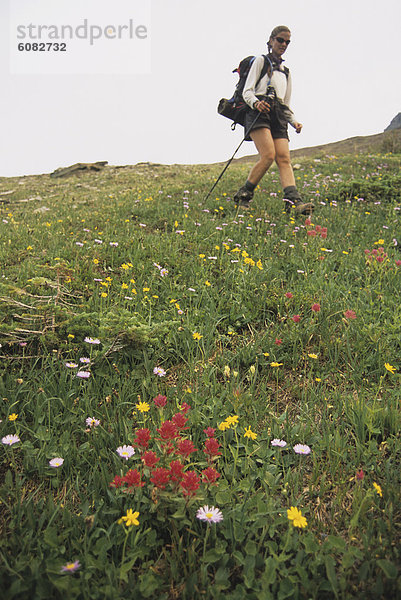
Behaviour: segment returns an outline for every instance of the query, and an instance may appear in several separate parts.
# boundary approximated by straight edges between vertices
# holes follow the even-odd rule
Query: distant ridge
[[[372,153],[401,152],[401,128],[396,128],[385,132],[368,136],[358,136],[339,141],[321,145],[291,150],[291,158],[312,157],[317,157],[327,155],[344,155],[349,154]],[[249,155],[235,160],[237,162],[254,162],[258,160],[258,155]]]

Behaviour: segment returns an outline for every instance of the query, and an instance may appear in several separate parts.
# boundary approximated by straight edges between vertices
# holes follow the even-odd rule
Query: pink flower
[[[344,315],[346,319],[356,319],[356,313],[352,310],[348,309],[348,310],[344,312]]]
[[[401,260],[396,260],[395,263],[397,266],[401,266]]]
[[[312,222],[310,218],[306,218],[305,221],[305,226],[310,226]]]
[[[321,309],[321,307],[319,303],[314,303],[311,308],[312,311],[315,312],[319,312]]]
[[[276,338],[275,340],[275,344],[277,345],[281,345],[282,343],[282,339]]]
[[[289,299],[293,298],[293,294],[290,292],[286,292],[285,295],[285,297]]]
[[[301,317],[299,316],[301,315],[294,315],[292,318],[293,322],[297,323],[299,322]]]

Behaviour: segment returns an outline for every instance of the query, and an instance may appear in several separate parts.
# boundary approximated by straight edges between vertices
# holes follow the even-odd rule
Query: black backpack
[[[239,79],[233,95],[231,99],[222,98],[219,102],[218,107],[218,113],[234,121],[231,126],[234,130],[237,123],[244,125],[245,116],[248,106],[243,99],[242,95],[246,80],[253,62],[256,57],[254,56],[249,56],[241,60],[238,67],[233,70],[233,73],[238,73]],[[270,59],[267,55],[263,55],[265,59],[263,67],[255,87],[256,87],[267,72],[271,78],[273,71],[273,65]],[[288,68],[284,67],[284,71],[288,79]]]

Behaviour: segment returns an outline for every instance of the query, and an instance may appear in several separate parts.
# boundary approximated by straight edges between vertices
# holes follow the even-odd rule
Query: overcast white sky
[[[293,77],[292,109],[305,128],[299,136],[290,127],[290,148],[318,145],[358,135],[368,135],[381,132],[401,109],[400,42],[401,5],[399,0],[274,0],[151,0],[151,18],[148,24],[151,70],[150,74],[93,74],[89,64],[87,74],[11,74],[9,44],[17,43],[8,18],[17,4],[26,6],[26,21],[34,22],[32,8],[38,0],[8,0],[0,0],[0,83],[0,177],[51,172],[56,168],[74,163],[106,160],[111,164],[133,164],[143,161],[166,163],[207,163],[228,160],[241,138],[242,127],[233,134],[228,120],[218,115],[216,108],[220,97],[231,97],[237,78],[231,71],[245,55],[265,53],[269,32],[278,24],[286,24],[292,30],[292,41],[284,57]],[[81,15],[96,20],[96,6],[112,16],[114,3],[104,0],[70,0]],[[253,143],[244,143],[238,156],[255,153]],[[139,9],[139,1],[131,0],[133,19]],[[53,7],[61,6],[54,0]]]

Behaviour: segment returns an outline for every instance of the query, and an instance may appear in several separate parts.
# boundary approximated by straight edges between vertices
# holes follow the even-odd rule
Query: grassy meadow
[[[103,171],[62,179],[39,176],[0,178],[0,342],[1,396],[0,423],[0,586],[2,599],[218,599],[243,600],[401,598],[400,426],[401,320],[401,155],[362,155],[300,159],[295,174],[304,198],[316,202],[314,217],[294,219],[284,213],[277,168],[262,180],[249,211],[237,210],[230,198],[245,179],[250,165],[234,163],[206,203],[205,198],[222,165],[106,167]]]

